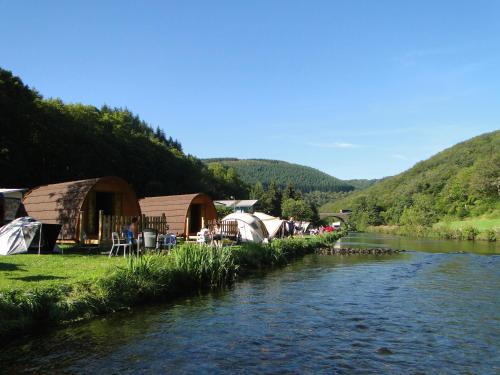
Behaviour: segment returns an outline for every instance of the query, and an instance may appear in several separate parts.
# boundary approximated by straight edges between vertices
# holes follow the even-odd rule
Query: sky
[[[326,0],[179,1],[56,1],[0,0],[0,67],[9,70],[45,97],[60,98],[66,102],[127,108],[156,129],[158,125],[167,135],[179,140],[185,152],[201,158],[224,157],[277,159],[313,167],[340,178],[378,178],[396,174],[448,147],[482,133],[500,129],[500,2],[495,0],[343,1]]]

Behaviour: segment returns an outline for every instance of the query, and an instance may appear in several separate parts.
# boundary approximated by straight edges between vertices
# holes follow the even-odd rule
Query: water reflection
[[[442,252],[411,252],[392,255],[332,256],[311,255],[284,268],[245,279],[227,290],[178,300],[170,304],[114,314],[108,317],[57,331],[27,342],[21,340],[0,354],[1,365],[8,364],[9,373],[144,374],[173,373],[329,373],[498,373],[500,369],[499,327],[500,295],[499,257],[470,254],[450,254]],[[363,237],[362,242],[378,243],[380,237]]]

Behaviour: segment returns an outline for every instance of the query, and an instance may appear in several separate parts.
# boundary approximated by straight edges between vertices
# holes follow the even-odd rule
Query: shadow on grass
[[[20,268],[19,265],[7,263],[0,263],[0,271],[9,271],[24,270]]]
[[[16,280],[30,282],[44,281],[48,280],[67,279],[67,277],[48,275],[30,275],[32,276],[17,277],[13,277],[9,279]]]

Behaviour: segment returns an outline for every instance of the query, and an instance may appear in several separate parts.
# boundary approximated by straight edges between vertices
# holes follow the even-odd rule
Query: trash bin
[[[144,240],[144,247],[147,248],[156,248],[157,242],[157,233],[155,229],[146,228],[143,230]]]

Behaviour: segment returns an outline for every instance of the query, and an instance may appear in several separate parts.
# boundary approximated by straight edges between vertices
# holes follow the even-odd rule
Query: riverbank
[[[252,271],[285,265],[291,260],[313,252],[318,248],[331,246],[345,233],[339,232],[315,237],[275,240],[266,245],[248,244],[233,247],[215,248],[193,244],[182,244],[166,255],[156,254],[128,258],[128,260],[110,264],[109,268],[86,280],[75,278],[69,282],[59,279],[61,284],[50,283],[28,289],[15,288],[0,290],[0,337],[5,339],[35,330],[39,327],[68,323],[131,308],[138,305],[169,300],[179,296],[189,294],[197,291],[223,287],[231,284],[238,278]],[[43,258],[58,261],[66,255],[44,255]],[[74,272],[80,272],[82,265],[77,262],[75,257]],[[70,270],[72,261],[70,259],[65,266]],[[103,256],[95,255],[101,261]]]
[[[365,230],[366,232],[390,234],[395,235],[399,235],[419,238],[424,237],[448,239],[461,240],[470,240],[468,241],[478,240],[494,242],[500,239],[500,228],[479,229],[478,227],[472,225],[456,226],[450,226],[443,224],[431,227],[415,226],[392,226],[388,225],[374,226],[368,226]]]

